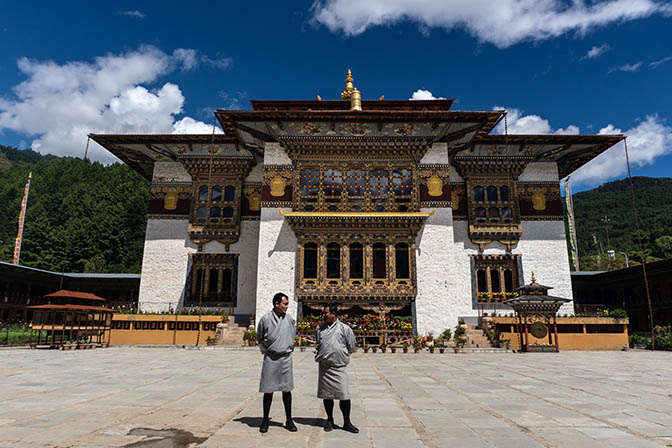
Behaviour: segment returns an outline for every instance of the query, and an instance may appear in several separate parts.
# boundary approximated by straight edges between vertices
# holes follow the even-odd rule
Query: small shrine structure
[[[535,274],[532,272],[531,283],[518,288],[520,296],[503,302],[515,311],[517,317],[521,351],[526,352],[559,352],[557,321],[557,313],[562,305],[571,301],[567,299],[548,295],[548,290],[553,288],[536,283]]]

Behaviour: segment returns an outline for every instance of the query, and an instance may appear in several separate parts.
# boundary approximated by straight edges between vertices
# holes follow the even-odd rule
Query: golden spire
[[[532,272],[531,278],[531,282],[534,283],[536,283],[536,280],[534,272]]]
[[[351,96],[352,93],[355,89],[353,85],[353,79],[352,74],[350,69],[348,69],[346,79],[346,85],[344,89],[341,94],[341,98],[344,100],[348,100],[352,97]]]

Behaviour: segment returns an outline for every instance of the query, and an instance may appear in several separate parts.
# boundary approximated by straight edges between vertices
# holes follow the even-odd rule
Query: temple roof
[[[90,137],[148,180],[152,181],[154,163],[164,161],[177,161],[180,157],[191,156],[207,156],[213,148],[213,140],[217,155],[226,155],[230,157],[252,157],[254,154],[247,150],[241,149],[236,135],[210,134],[90,134]]]
[[[531,162],[557,162],[559,177],[563,178],[625,138],[623,135],[536,135],[514,134],[506,135],[498,134],[496,135],[478,135],[472,141],[472,146],[467,150],[458,151],[450,155],[485,157],[503,157],[524,156],[531,157]]]
[[[251,100],[250,102],[254,111],[314,111],[327,110],[350,111],[351,105],[350,101],[344,100],[293,101],[281,100]],[[445,100],[362,100],[362,109],[365,111],[373,110],[422,111],[449,111],[454,101],[452,98]]]

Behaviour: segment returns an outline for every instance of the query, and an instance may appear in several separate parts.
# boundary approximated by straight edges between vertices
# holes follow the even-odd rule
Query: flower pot
[[[403,353],[408,353],[408,348],[403,348]]]
[[[248,346],[250,346],[251,347],[256,345],[256,341],[252,340],[248,340]]]
[[[422,345],[422,348],[426,348],[426,343],[424,342],[420,345]]]
[[[445,351],[445,350],[444,348],[440,348],[439,351],[442,355]]]
[[[364,348],[364,353],[368,353],[369,352],[369,348]]]
[[[391,348],[391,353],[396,353],[396,348]]]
[[[414,353],[417,353],[415,354],[419,353],[420,349],[416,348],[414,349]]]
[[[433,347],[429,349],[430,354],[431,353],[434,353],[435,351],[435,350]]]
[[[375,348],[372,348],[372,352],[375,353],[377,353],[377,348],[373,347]]]
[[[387,348],[386,350],[386,348],[381,348],[381,352],[384,353],[386,353]]]

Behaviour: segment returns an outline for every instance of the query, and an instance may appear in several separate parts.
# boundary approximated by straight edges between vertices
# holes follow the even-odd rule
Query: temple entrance
[[[336,297],[322,302],[316,302],[302,303],[300,307],[300,313],[298,321],[298,333],[301,339],[310,343],[314,337],[315,328],[323,322],[323,304],[335,302],[339,304],[339,319],[350,326],[353,330],[358,346],[400,345],[407,342],[410,346],[414,333],[412,307],[410,302],[398,303],[348,303],[347,301],[339,302]]]

